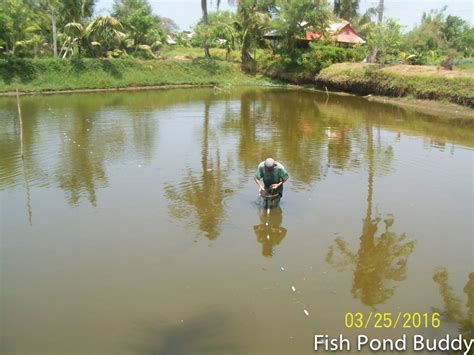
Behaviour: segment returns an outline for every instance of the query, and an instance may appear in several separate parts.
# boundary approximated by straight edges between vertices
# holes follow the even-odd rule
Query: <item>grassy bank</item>
[[[241,85],[257,85],[270,84],[270,80],[260,76],[250,76],[241,72],[239,65],[220,60],[210,60],[202,58],[189,59],[143,60],[127,58],[129,59],[74,59],[70,60],[54,59],[24,59],[13,61],[0,61],[0,92],[11,92],[17,89],[23,92],[37,92],[61,90],[90,89],[117,88],[142,86],[175,85],[189,84],[194,85],[224,84]]]
[[[240,63],[236,60],[237,53],[232,53],[230,62],[223,60],[226,54],[224,50],[212,50],[213,59],[204,59],[200,50],[191,51],[187,48],[170,50],[163,53],[163,59],[154,60],[122,59],[75,59],[71,60],[53,59],[24,59],[13,61],[0,60],[0,94],[13,92],[17,89],[23,92],[49,92],[82,90],[157,87],[188,85],[272,85],[288,82],[298,84],[310,84],[362,95],[376,95],[437,100],[442,103],[448,101],[474,108],[474,76],[472,70],[443,71],[435,67],[407,66],[402,65],[383,67],[374,65],[353,63],[336,64],[322,70],[318,76],[299,71],[279,71],[275,73],[266,72],[266,75],[275,77],[276,81],[262,75],[250,76],[240,71]],[[412,101],[409,105],[426,107],[426,103],[420,104]],[[459,111],[446,105],[446,110]]]
[[[447,71],[434,67],[401,65],[382,67],[377,65],[353,63],[342,63],[333,65],[323,70],[316,78],[316,82],[329,88],[357,94],[367,95],[369,94],[396,97],[407,97],[419,99],[446,101],[474,108],[474,75],[468,71]]]

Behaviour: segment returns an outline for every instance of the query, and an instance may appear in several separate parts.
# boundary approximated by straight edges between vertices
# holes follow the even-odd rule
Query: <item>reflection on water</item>
[[[414,249],[414,241],[407,241],[405,234],[399,235],[389,230],[394,222],[393,218],[384,219],[385,229],[378,237],[377,232],[381,218],[377,218],[364,220],[363,229],[360,239],[360,246],[357,253],[352,252],[346,242],[339,237],[335,239],[334,246],[329,247],[326,259],[330,265],[334,266],[340,271],[350,266],[354,268],[352,292],[353,296],[359,298],[364,305],[374,306],[383,303],[393,295],[395,287],[388,282],[393,281],[400,282],[406,280],[406,267],[408,260]],[[340,253],[342,260],[335,260],[335,248]]]
[[[208,239],[212,240],[216,239],[219,233],[219,227],[224,215],[224,199],[232,194],[233,190],[229,187],[228,178],[230,170],[229,164],[222,164],[219,147],[215,148],[214,152],[210,151],[210,138],[209,115],[210,105],[207,99],[204,105],[204,118],[201,139],[201,160],[200,172],[195,174],[189,166],[185,167],[187,172],[183,180],[179,183],[179,187],[175,188],[171,183],[165,186],[166,195],[170,202],[170,212],[173,217],[181,219],[190,219],[194,211],[195,217],[198,221],[199,229]]]
[[[340,333],[344,311],[366,311],[376,307],[389,312],[442,309],[447,325],[439,332],[455,329],[472,338],[473,297],[472,268],[472,164],[474,133],[472,127],[439,124],[435,118],[353,97],[336,96],[301,90],[242,88],[218,91],[204,89],[65,95],[21,98],[24,121],[24,162],[20,156],[19,129],[15,99],[0,98],[0,143],[1,239],[1,352],[7,354],[125,353],[162,353],[307,354],[315,331],[302,311],[296,314],[290,286],[294,285],[299,300],[310,310],[308,318],[326,333]],[[291,177],[285,185],[284,203],[267,215],[264,209],[255,210],[256,187],[252,180],[256,165],[269,155],[284,163]],[[461,282],[468,297],[468,315],[455,293]],[[445,270],[433,271],[441,264],[451,271],[449,281]]]
[[[468,280],[463,289],[463,291],[467,297],[467,312],[463,312],[462,302],[456,296],[452,288],[449,284],[448,275],[448,271],[443,268],[437,270],[433,276],[433,280],[438,286],[444,305],[444,309],[439,309],[435,308],[434,310],[441,313],[443,321],[454,324],[457,326],[459,334],[462,334],[465,339],[470,340],[474,339],[474,272],[471,272],[468,277]]]
[[[287,234],[287,228],[282,227],[283,215],[281,207],[272,208],[269,214],[265,209],[261,208],[259,210],[260,224],[253,226],[258,243],[262,245],[262,255],[266,257],[271,257],[273,254],[274,247],[280,244]]]
[[[373,306],[383,303],[394,294],[394,286],[387,286],[388,281],[403,281],[406,277],[406,267],[409,256],[413,253],[415,242],[406,240],[405,234],[398,235],[390,230],[395,221],[392,216],[384,219],[385,229],[378,237],[377,233],[381,217],[372,218],[374,176],[376,171],[385,171],[376,167],[376,162],[383,161],[383,167],[389,166],[392,160],[391,146],[384,151],[379,141],[375,150],[371,129],[367,128],[367,140],[366,155],[368,163],[367,200],[367,210],[363,223],[358,253],[354,253],[343,239],[339,237],[335,239],[334,244],[329,247],[326,258],[327,262],[342,271],[349,266],[354,266],[354,276],[352,294],[359,299],[366,305]],[[338,260],[335,256],[336,249],[343,260]]]

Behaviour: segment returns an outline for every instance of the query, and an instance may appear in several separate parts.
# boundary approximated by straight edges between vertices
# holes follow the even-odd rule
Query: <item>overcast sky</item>
[[[419,23],[423,12],[433,9],[439,9],[448,4],[447,13],[458,16],[474,24],[473,4],[474,0],[385,0],[385,11],[386,17],[390,17],[396,19],[408,29],[412,28],[417,23]],[[182,30],[187,30],[197,22],[201,15],[200,0],[149,0],[155,13],[161,16],[169,17],[175,21]],[[96,9],[96,14],[108,14],[112,6],[113,0],[97,0]],[[360,0],[360,8],[361,12],[378,4],[378,0]],[[226,10],[236,10],[227,4],[227,0],[221,0],[221,9]],[[209,10],[215,10],[216,1],[212,0],[212,5],[209,5]]]

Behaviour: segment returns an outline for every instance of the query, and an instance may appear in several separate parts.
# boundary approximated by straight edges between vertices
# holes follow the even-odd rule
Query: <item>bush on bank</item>
[[[279,53],[274,56],[266,56],[258,58],[261,62],[259,70],[270,76],[280,78],[298,84],[309,83],[314,82],[314,77],[323,69],[337,63],[350,62],[360,62],[367,56],[366,49],[361,47],[357,48],[341,48],[331,44],[311,43],[309,49],[297,49],[298,53],[289,56],[284,53]]]

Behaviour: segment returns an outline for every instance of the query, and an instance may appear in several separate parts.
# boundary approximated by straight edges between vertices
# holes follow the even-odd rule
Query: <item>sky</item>
[[[440,9],[447,5],[447,14],[456,15],[474,24],[474,0],[385,0],[385,13],[384,17],[394,18],[400,23],[405,26],[405,30],[410,30],[415,24],[419,23],[423,12],[427,12],[433,9]],[[200,0],[149,0],[152,6],[154,12],[158,15],[168,17],[175,21],[181,30],[189,30],[192,26],[198,22],[201,15]],[[95,9],[97,14],[105,15],[109,13],[112,7],[113,0],[97,0]],[[360,0],[360,12],[364,12],[368,7],[374,7],[378,4],[378,0]],[[221,10],[236,10],[228,5],[226,0],[221,0]],[[215,10],[216,0],[212,0],[208,10]]]

